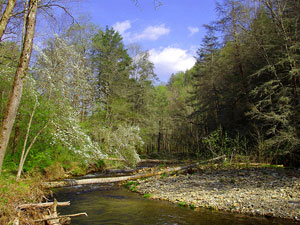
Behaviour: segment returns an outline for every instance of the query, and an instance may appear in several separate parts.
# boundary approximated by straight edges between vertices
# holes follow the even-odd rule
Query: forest
[[[1,70],[0,83],[0,118],[0,167],[2,171],[16,173],[38,171],[44,173],[58,166],[75,175],[81,173],[91,166],[101,167],[105,159],[116,158],[126,160],[123,166],[134,167],[141,158],[175,159],[207,159],[225,154],[230,161],[246,160],[256,162],[268,162],[290,166],[299,166],[300,156],[300,2],[296,0],[224,0],[216,4],[218,19],[204,26],[207,32],[203,40],[199,40],[199,46],[196,57],[197,61],[193,68],[173,74],[167,84],[161,83],[154,72],[154,65],[149,59],[149,52],[137,44],[125,45],[122,36],[111,27],[101,28],[90,22],[78,19],[55,34],[49,34],[37,44],[34,38],[39,20],[43,20],[42,13],[54,17],[53,6],[67,11],[63,1],[35,1],[0,0],[0,66]]]

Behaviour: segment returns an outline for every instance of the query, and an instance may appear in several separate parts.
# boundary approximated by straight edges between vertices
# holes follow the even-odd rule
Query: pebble
[[[189,175],[182,175],[163,177],[152,177],[146,180],[141,181],[137,187],[137,191],[142,194],[150,193],[152,198],[157,199],[164,199],[176,203],[179,201],[184,202],[189,205],[193,204],[196,207],[203,207],[232,212],[253,215],[260,215],[268,217],[277,217],[296,220],[300,217],[299,213],[300,203],[300,174],[292,170],[288,170],[272,168],[250,168],[241,170],[229,169],[219,170],[201,171],[197,174]]]

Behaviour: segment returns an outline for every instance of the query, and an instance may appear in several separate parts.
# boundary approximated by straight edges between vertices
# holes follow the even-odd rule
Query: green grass
[[[123,185],[123,186],[127,188],[131,191],[133,192],[137,192],[137,189],[136,188],[139,183],[136,181],[128,181],[128,182]]]
[[[16,208],[17,205],[25,203],[41,202],[43,200],[43,196],[47,194],[45,190],[42,189],[41,183],[44,179],[38,174],[33,175],[30,177],[28,176],[22,177],[20,181],[18,182],[15,181],[16,178],[15,175],[5,173],[0,176],[0,210],[1,214],[0,219],[0,224],[9,224],[9,222],[14,220],[14,218],[18,217],[18,214],[21,213],[21,217],[28,219],[29,224],[34,224],[32,216],[30,213],[19,212]]]
[[[181,201],[176,204],[179,205],[177,206],[184,207],[188,205],[184,202],[181,202]]]
[[[129,190],[133,192],[137,192],[136,186],[132,185],[134,186],[130,186],[129,189]]]
[[[150,198],[151,196],[151,194],[149,193],[147,193],[143,195],[143,198]]]
[[[138,182],[136,181],[126,181],[128,182],[123,185],[128,188],[133,185],[137,186],[138,184]]]

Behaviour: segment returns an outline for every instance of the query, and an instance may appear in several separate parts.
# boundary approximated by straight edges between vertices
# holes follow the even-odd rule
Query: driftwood
[[[35,222],[40,222],[50,220],[56,220],[68,217],[74,217],[83,215],[87,216],[89,215],[85,212],[81,213],[80,213],[65,215],[60,215],[55,217],[53,216],[45,216],[43,219],[35,220]]]
[[[68,180],[52,182],[47,182],[43,184],[45,187],[50,188],[60,187],[71,186],[89,184],[108,183],[124,181],[129,180],[134,180],[138,179],[143,178],[159,175],[166,173],[170,173],[191,168],[196,167],[201,164],[225,158],[225,155],[224,155],[212,159],[184,166],[180,166],[166,169],[159,171],[150,173],[138,174],[130,176],[117,177],[103,178],[96,178],[77,180]]]
[[[58,204],[56,199],[55,198],[52,206],[51,206],[49,211],[49,215],[44,215],[44,219],[46,220],[47,224],[52,225],[60,225],[60,223],[59,219],[51,219],[51,217],[58,217],[57,208],[57,206]]]
[[[138,162],[141,163],[176,163],[181,162],[186,160],[167,160],[151,159],[142,159]],[[117,161],[126,161],[125,159],[117,158],[108,158],[104,160]],[[191,161],[190,159],[189,161]]]
[[[48,202],[44,203],[38,203],[28,204],[24,204],[17,206],[17,209],[21,209],[38,208],[46,208],[50,207],[54,205],[54,202]],[[69,200],[68,202],[57,202],[57,206],[69,206],[70,204]]]
[[[142,159],[141,158],[140,163],[176,163],[181,162],[183,161],[177,160],[166,160],[150,159]]]
[[[19,225],[19,218],[15,218],[14,222],[13,220],[13,225]]]
[[[39,203],[33,204],[24,204],[17,206],[17,209],[22,210],[38,208],[48,208],[47,211],[50,214],[48,215],[43,215],[43,218],[36,220],[35,221],[35,222],[39,222],[46,221],[47,224],[50,225],[57,225],[61,224],[61,219],[70,220],[70,217],[80,216],[83,215],[87,216],[87,213],[81,213],[66,215],[58,215],[57,210],[57,206],[69,206],[70,204],[70,202],[57,202],[55,198],[54,201],[54,202]],[[16,225],[19,223],[14,223],[14,225]],[[19,221],[17,218],[15,221]]]

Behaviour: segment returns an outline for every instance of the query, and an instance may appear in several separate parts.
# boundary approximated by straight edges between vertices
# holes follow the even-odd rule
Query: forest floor
[[[136,187],[136,191],[142,194],[147,194],[154,199],[167,200],[177,204],[189,206],[192,208],[203,207],[211,209],[220,210],[251,215],[257,215],[269,217],[277,217],[299,221],[300,217],[300,171],[296,170],[280,168],[233,168],[212,168],[198,169],[192,173],[158,176],[140,180]]]

